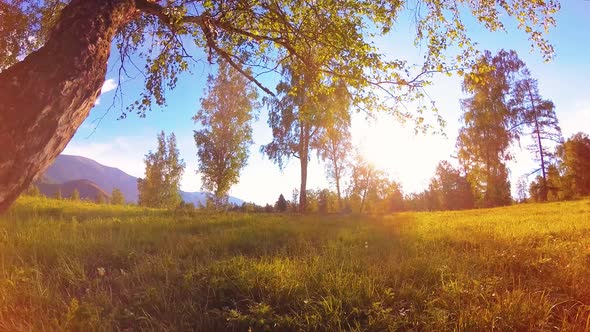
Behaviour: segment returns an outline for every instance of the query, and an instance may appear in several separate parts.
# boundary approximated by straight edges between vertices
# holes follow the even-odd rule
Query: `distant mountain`
[[[37,182],[41,191],[45,194],[41,186],[45,186],[49,190],[55,190],[46,196],[52,196],[57,187],[52,187],[49,185],[64,185],[69,182],[76,180],[85,180],[96,185],[110,196],[114,188],[119,188],[122,192],[128,202],[137,203],[138,197],[137,182],[137,178],[130,175],[117,168],[106,166],[99,163],[91,159],[79,156],[67,155],[62,154],[58,156],[50,167],[45,172]],[[184,201],[192,203],[196,206],[205,204],[208,193],[204,192],[188,192],[180,191],[181,196]],[[244,203],[243,200],[230,196],[229,201],[233,204],[240,205]],[[62,190],[62,196],[69,196],[63,189]],[[88,183],[85,183],[83,189],[88,188]],[[79,191],[82,197],[82,192],[79,187]]]
[[[184,201],[187,202],[192,202],[198,208],[199,204],[204,206],[206,203],[207,197],[209,194],[205,192],[188,192],[180,191],[181,196]],[[232,196],[229,196],[229,203],[232,204],[240,206],[244,203],[244,201],[240,199],[236,198]]]
[[[45,172],[42,177],[49,183],[62,183],[74,180],[86,179],[93,182],[106,192],[110,194],[114,188],[119,188],[122,192],[128,202],[136,203],[138,195],[137,184],[137,178],[126,173],[117,168],[105,166],[91,159],[83,157],[62,154],[57,157],[53,163]]]
[[[48,197],[54,197],[58,191],[58,189],[61,193],[62,197],[70,197],[75,189],[77,189],[79,193],[81,199],[85,199],[89,200],[96,201],[99,195],[103,195],[103,197],[107,197],[110,195],[101,188],[96,184],[88,180],[74,180],[59,184],[42,182],[38,182],[37,186],[42,194]]]
[[[192,202],[197,208],[199,205],[203,206],[206,204],[207,196],[208,194],[204,192],[188,192],[180,191],[181,197],[183,201],[188,202]]]

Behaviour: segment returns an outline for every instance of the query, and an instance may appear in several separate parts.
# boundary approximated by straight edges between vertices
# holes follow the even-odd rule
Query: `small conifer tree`
[[[287,202],[282,194],[281,193],[275,205],[275,209],[279,212],[285,212],[287,209]]]

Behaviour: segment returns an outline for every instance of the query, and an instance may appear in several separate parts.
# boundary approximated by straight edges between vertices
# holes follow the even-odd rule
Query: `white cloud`
[[[94,106],[95,106],[99,105],[101,100],[100,95],[107,93],[116,89],[118,85],[116,81],[113,79],[106,79],[101,88],[101,91],[99,96],[96,100],[94,104]]]
[[[103,84],[102,88],[101,89],[101,94],[103,94],[112,91],[117,88],[117,82],[113,79],[107,79]]]
[[[144,173],[143,155],[151,148],[148,143],[151,143],[144,137],[116,137],[108,141],[102,142],[71,141],[64,150],[65,154],[77,155],[92,159],[104,165],[118,168],[133,176],[142,177]]]

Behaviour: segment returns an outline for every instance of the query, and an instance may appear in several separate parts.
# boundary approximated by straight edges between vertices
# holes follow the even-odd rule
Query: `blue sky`
[[[125,120],[118,120],[120,113],[117,107],[107,112],[115,93],[117,72],[115,53],[112,58],[103,91],[99,101],[63,153],[85,156],[106,165],[119,168],[132,175],[142,177],[144,170],[143,157],[151,149],[155,149],[157,132],[176,133],[181,156],[188,165],[180,186],[186,191],[197,191],[201,189],[200,176],[196,173],[197,161],[193,133],[196,126],[191,119],[198,109],[207,76],[214,69],[206,62],[206,55],[198,53],[202,60],[193,66],[192,75],[181,78],[176,89],[167,94],[168,106],[164,109],[151,112],[144,119],[130,113]],[[481,49],[488,49],[495,53],[499,49],[514,49],[529,68],[533,76],[538,79],[542,97],[553,100],[565,138],[579,131],[590,132],[590,59],[590,1],[578,0],[562,1],[562,9],[557,17],[557,27],[550,31],[549,38],[556,51],[555,59],[546,64],[537,51],[531,52],[530,43],[524,33],[509,25],[508,32],[489,32],[479,25],[467,22],[470,33]],[[464,97],[461,91],[461,80],[457,77],[437,76],[427,91],[437,105],[448,124],[445,130],[447,137],[436,135],[414,135],[413,129],[401,126],[391,117],[380,115],[373,121],[367,121],[361,113],[354,116],[352,130],[354,142],[368,158],[402,184],[405,192],[420,191],[426,187],[438,161],[449,158],[453,153],[461,114],[459,100]],[[298,160],[292,160],[283,172],[259,152],[259,146],[271,142],[271,133],[266,122],[266,110],[262,108],[258,121],[253,124],[254,142],[250,152],[249,164],[242,172],[240,183],[234,186],[230,192],[233,196],[260,204],[273,203],[282,192],[289,199],[294,188],[299,188],[299,173]],[[379,48],[391,58],[405,58],[411,63],[420,63],[422,52],[412,45],[413,31],[402,15],[401,24],[386,38],[378,42]],[[512,149],[516,157],[509,165],[512,181],[535,168],[531,154],[516,146]],[[330,186],[324,174],[324,167],[314,158],[310,164],[308,188],[321,188]],[[132,102],[138,95],[143,83],[141,75],[121,82],[126,103]],[[264,83],[273,88],[276,84],[272,78],[267,78]],[[526,146],[526,139],[520,146]]]

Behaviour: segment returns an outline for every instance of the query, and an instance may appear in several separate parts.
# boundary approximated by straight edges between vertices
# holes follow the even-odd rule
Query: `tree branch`
[[[153,15],[157,17],[169,27],[174,33],[177,29],[179,24],[194,24],[199,26],[203,32],[206,40],[207,46],[213,50],[231,66],[266,93],[274,97],[275,94],[249,73],[243,69],[241,65],[233,60],[231,54],[217,45],[216,41],[216,37],[211,28],[212,25],[216,27],[245,35],[252,38],[259,40],[263,39],[278,42],[278,39],[256,35],[240,29],[234,28],[226,24],[214,21],[207,12],[197,16],[184,16],[174,23],[171,19],[165,12],[165,8],[158,4],[147,0],[136,0],[136,7],[141,11],[147,14]]]
[[[170,26],[174,27],[176,23],[172,21],[170,16],[165,13],[165,8],[157,3],[147,0],[136,0],[136,8],[142,12],[148,14],[158,17],[161,21]],[[191,23],[201,25],[204,23],[204,18],[205,14],[195,16],[183,16],[177,23],[183,24],[186,23]]]
[[[216,51],[216,53],[231,65],[235,69],[241,74],[256,85],[262,90],[273,97],[277,96],[276,95],[250,74],[244,70],[241,66],[232,59],[230,54],[224,50],[219,47],[215,42],[207,40],[207,43],[209,47]]]

